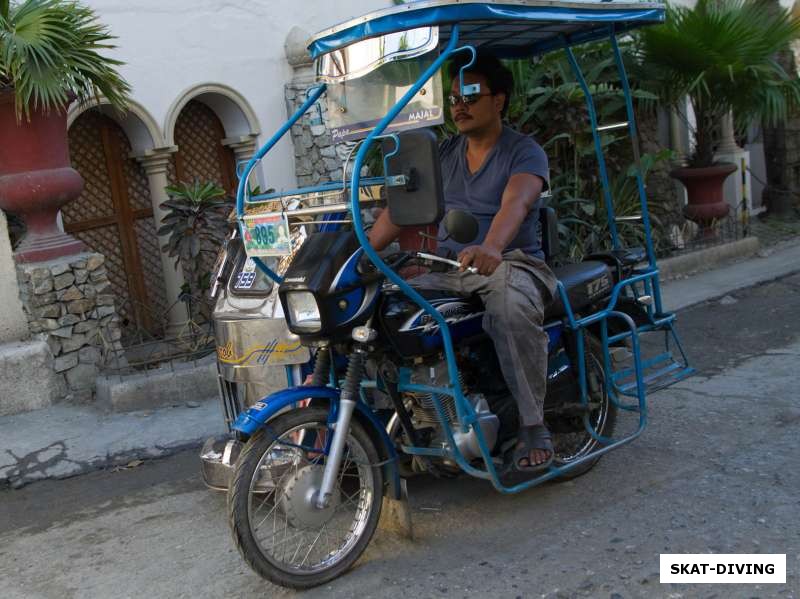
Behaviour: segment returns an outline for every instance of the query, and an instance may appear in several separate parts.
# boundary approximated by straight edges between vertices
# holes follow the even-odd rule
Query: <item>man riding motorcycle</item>
[[[547,336],[543,329],[544,310],[555,295],[557,281],[543,259],[536,224],[541,192],[548,187],[548,160],[542,148],[532,139],[516,132],[503,123],[513,87],[513,75],[496,57],[479,54],[463,73],[463,85],[478,93],[461,95],[460,71],[471,58],[454,61],[449,68],[452,81],[449,103],[452,117],[459,134],[444,141],[439,148],[444,186],[445,208],[466,210],[475,216],[479,224],[479,233],[472,245],[465,246],[448,239],[439,244],[440,251],[458,254],[459,272],[427,273],[409,282],[417,288],[448,290],[462,295],[477,294],[485,305],[483,328],[493,340],[504,378],[517,403],[520,416],[519,442],[514,455],[516,469],[528,472],[545,470],[553,460],[554,452],[550,433],[543,423],[543,406],[546,387],[547,357]],[[371,245],[378,250],[386,248],[402,231],[391,222],[388,211],[383,211],[368,235]],[[466,271],[471,265],[478,273]]]

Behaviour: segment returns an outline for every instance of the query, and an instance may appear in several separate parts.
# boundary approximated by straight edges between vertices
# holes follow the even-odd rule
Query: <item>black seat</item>
[[[598,261],[585,262],[558,267],[552,269],[556,277],[565,287],[572,311],[579,311],[611,292],[614,283],[611,269],[606,263]],[[545,311],[545,320],[565,316],[566,312],[559,293]]]
[[[538,238],[546,260],[558,280],[565,286],[572,311],[579,311],[609,293],[613,286],[612,270],[602,257],[580,263],[557,267],[552,264],[558,252],[558,220],[554,208],[542,206],[535,224]],[[545,319],[559,318],[566,315],[563,303],[558,293],[545,312]]]

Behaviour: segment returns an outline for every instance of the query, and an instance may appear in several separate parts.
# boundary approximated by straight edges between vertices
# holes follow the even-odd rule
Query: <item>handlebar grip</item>
[[[433,262],[437,262],[449,265],[455,268],[461,268],[461,265],[458,261],[445,258],[435,255],[422,252],[416,252],[416,257]],[[478,268],[471,266],[464,269],[472,274],[478,274]]]

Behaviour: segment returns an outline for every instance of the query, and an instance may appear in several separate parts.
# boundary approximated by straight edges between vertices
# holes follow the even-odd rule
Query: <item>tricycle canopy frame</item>
[[[323,55],[361,41],[391,33],[423,27],[438,26],[438,41],[440,48],[446,48],[457,24],[459,43],[488,51],[502,58],[518,58],[535,55],[563,46],[566,38],[570,45],[606,38],[609,24],[619,33],[644,25],[664,22],[666,8],[664,3],[623,0],[575,0],[564,2],[545,0],[492,0],[479,2],[470,0],[431,0],[408,3],[367,14],[322,31],[312,37],[308,46],[312,58],[316,59]]]
[[[621,249],[617,235],[612,200],[600,136],[608,126],[600,128],[590,91],[570,47],[587,41],[609,39],[622,85],[628,121],[620,126],[627,127],[633,144],[642,221],[646,234],[647,265],[634,269],[632,277],[618,281],[605,308],[589,315],[573,314],[564,284],[558,283],[558,293],[566,311],[566,326],[574,332],[582,405],[588,406],[583,333],[590,327],[600,327],[607,389],[619,407],[639,413],[637,430],[618,440],[597,437],[605,446],[591,455],[601,455],[633,440],[641,434],[647,423],[646,393],[650,385],[667,386],[692,373],[673,327],[675,315],[662,310],[658,271],[654,253],[645,191],[639,159],[637,133],[630,90],[616,36],[634,27],[663,21],[665,7],[661,3],[588,0],[565,2],[546,2],[542,0],[487,2],[441,0],[413,3],[373,13],[325,31],[312,38],[309,48],[314,58],[362,40],[402,30],[430,26],[439,26],[439,55],[357,147],[349,184],[345,179],[339,188],[350,195],[349,211],[354,231],[364,254],[386,278],[426,312],[439,325],[450,381],[447,387],[420,386],[401,379],[400,391],[432,393],[436,410],[442,412],[438,395],[453,396],[460,425],[465,431],[477,421],[475,410],[465,398],[459,379],[453,343],[447,322],[441,313],[382,260],[370,244],[363,226],[360,205],[361,171],[371,146],[384,136],[388,126],[434,74],[456,53],[487,49],[502,57],[529,56],[548,50],[563,49],[585,95],[614,249]],[[474,427],[486,469],[474,467],[454,448],[448,454],[466,473],[489,480],[500,492],[516,492],[556,477],[585,460],[587,456],[528,481],[511,486],[502,484],[480,427]],[[274,195],[249,198],[247,180],[255,165],[327,90],[324,82],[309,90],[307,100],[255,155],[242,172],[237,195],[237,213],[241,221],[246,203],[274,200]],[[652,359],[642,360],[638,338],[639,332],[665,331],[666,352]],[[633,367],[613,374],[609,345],[630,339]],[[625,294],[645,305],[649,323],[638,324],[616,304]],[[608,325],[609,320],[621,321],[627,332],[611,334]],[[256,265],[279,283],[281,278],[255,257]],[[671,335],[683,360],[676,361],[669,347]],[[622,404],[620,394],[636,399],[632,404]],[[410,452],[425,453],[432,449],[403,447]],[[449,427],[444,427],[452,448],[456,447]],[[586,428],[593,436],[597,434],[583,415]]]

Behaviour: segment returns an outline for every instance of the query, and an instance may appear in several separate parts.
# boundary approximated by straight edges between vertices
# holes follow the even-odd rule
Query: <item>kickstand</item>
[[[409,540],[413,540],[413,531],[410,506],[408,498],[407,481],[401,478],[400,481],[401,499],[394,499],[387,496],[383,496],[381,514],[378,526],[382,530],[397,534]]]

